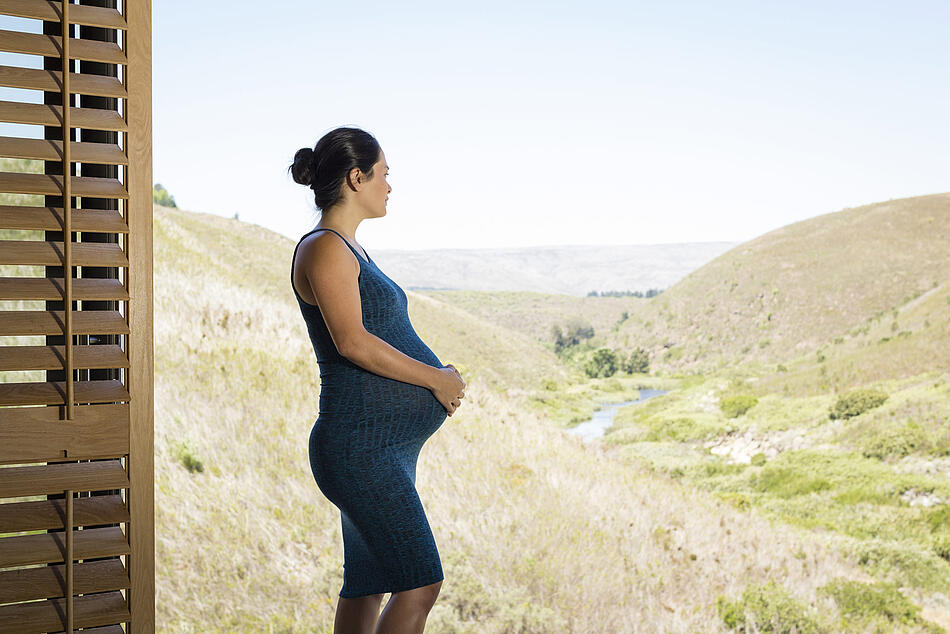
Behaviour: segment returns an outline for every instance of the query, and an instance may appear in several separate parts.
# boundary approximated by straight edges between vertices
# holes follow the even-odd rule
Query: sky
[[[311,190],[294,182],[286,170],[296,151],[338,126],[358,126],[374,134],[386,154],[392,189],[385,217],[362,222],[355,237],[368,250],[743,241],[805,218],[890,199],[950,191],[950,80],[950,3],[853,1],[776,3],[729,1],[713,2],[388,2],[336,3],[289,0],[269,5],[241,0],[219,3],[165,0],[153,3],[153,175],[185,209],[241,218],[296,239],[318,221]]]

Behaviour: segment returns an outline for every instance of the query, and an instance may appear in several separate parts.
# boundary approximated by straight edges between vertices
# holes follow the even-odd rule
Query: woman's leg
[[[442,580],[436,583],[393,594],[380,615],[375,634],[422,634],[428,614],[433,606],[441,588]]]
[[[353,598],[339,598],[335,617],[334,634],[373,634],[379,613],[379,609],[383,594],[375,594],[366,596]]]

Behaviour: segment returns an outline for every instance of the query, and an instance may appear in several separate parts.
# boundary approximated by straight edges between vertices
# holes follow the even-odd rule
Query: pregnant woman
[[[295,181],[310,187],[321,215],[318,225],[299,240],[293,255],[291,280],[320,370],[319,413],[309,437],[309,463],[318,488],[340,511],[344,549],[344,573],[335,619],[334,633],[421,633],[444,579],[439,552],[415,486],[417,458],[424,443],[460,405],[466,383],[452,364],[443,365],[410,325],[405,292],[378,267],[354,237],[363,219],[384,217],[391,188],[387,182],[388,165],[376,138],[359,128],[343,127],[325,134],[314,147],[298,150],[289,169]],[[386,592],[393,594],[380,615],[380,601]]]

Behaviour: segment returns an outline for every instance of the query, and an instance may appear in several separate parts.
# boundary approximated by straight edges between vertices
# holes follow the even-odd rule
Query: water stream
[[[642,402],[650,398],[667,393],[669,390],[639,389],[640,395],[639,399],[615,403],[602,404],[601,409],[595,412],[590,420],[579,424],[567,431],[573,434],[581,436],[584,442],[589,442],[604,435],[605,430],[612,425],[613,419],[619,408],[628,405]]]

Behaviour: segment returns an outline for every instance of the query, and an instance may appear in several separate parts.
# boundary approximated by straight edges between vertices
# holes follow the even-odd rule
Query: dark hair
[[[361,129],[353,127],[338,127],[321,137],[314,148],[302,148],[296,152],[293,163],[288,169],[296,183],[309,186],[314,192],[315,205],[323,212],[336,204],[342,198],[342,184],[350,170],[357,167],[369,178],[373,178],[373,167],[379,159],[380,145],[373,135]]]

